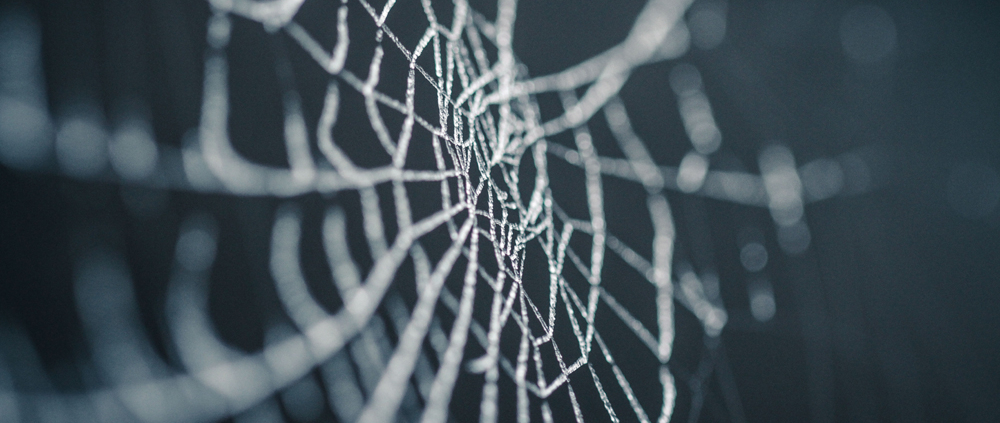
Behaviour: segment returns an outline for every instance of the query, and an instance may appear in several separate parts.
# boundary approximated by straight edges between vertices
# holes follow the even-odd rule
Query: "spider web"
[[[295,400],[326,391],[325,403],[339,420],[364,422],[468,420],[495,422],[508,410],[517,421],[613,420],[670,421],[678,392],[670,363],[675,342],[675,303],[692,312],[708,340],[717,340],[728,320],[715,279],[675,254],[676,232],[668,190],[770,209],[783,250],[796,255],[809,247],[809,233],[803,215],[803,203],[832,196],[836,189],[806,191],[790,150],[781,146],[766,147],[759,156],[762,175],[709,169],[710,157],[723,142],[697,67],[680,62],[668,75],[686,132],[665,141],[689,146],[678,166],[660,166],[632,127],[626,105],[617,95],[638,67],[683,56],[691,39],[684,19],[689,0],[650,0],[639,14],[625,40],[602,53],[557,74],[532,78],[513,50],[516,0],[500,0],[490,20],[463,1],[441,4],[421,1],[422,15],[404,18],[426,22],[421,33],[396,34],[392,25],[401,5],[343,0],[325,20],[334,37],[319,35],[298,16],[315,0],[211,0],[199,128],[181,149],[152,143],[152,165],[142,166],[136,152],[151,141],[140,123],[132,127],[134,137],[111,135],[109,160],[115,180],[202,193],[283,199],[272,226],[268,262],[277,296],[294,329],[280,325],[269,332],[263,349],[248,354],[220,339],[207,312],[207,290],[219,244],[219,224],[210,214],[193,214],[181,225],[164,313],[177,360],[163,360],[144,337],[126,263],[116,253],[92,252],[80,260],[75,275],[77,301],[94,360],[105,380],[81,393],[28,394],[5,389],[0,407],[31,409],[39,420],[59,420],[85,409],[106,420],[130,415],[142,421],[182,421],[275,416],[278,397],[290,414],[314,406]],[[233,35],[235,22],[257,24],[270,34],[283,34],[328,77],[322,107],[312,138],[295,70],[281,53],[275,61],[284,114],[283,144],[288,166],[264,165],[241,154],[231,134],[231,95],[234,90],[227,51],[241,40]],[[334,308],[315,296],[301,257],[307,218],[300,199],[316,193],[329,200],[320,225],[323,250],[340,305]],[[633,208],[645,211],[651,231],[645,245],[633,245],[610,231],[604,184],[610,177],[642,188]],[[342,115],[363,110],[373,137],[334,137],[337,127],[365,125]],[[557,166],[576,168],[567,205],[553,186]],[[733,420],[742,420],[738,394],[732,381],[721,382],[725,406]],[[687,386],[704,387],[717,353],[712,351],[696,372],[682,377]],[[107,176],[62,159],[60,173],[96,181]],[[769,285],[751,294],[765,321],[775,311]],[[475,405],[453,403],[462,378],[473,378]],[[608,127],[616,151],[598,151],[594,124]],[[349,58],[359,48],[367,59],[366,67],[351,69]],[[537,97],[556,94],[562,108],[548,110]],[[704,399],[697,388],[689,412],[695,422]],[[343,208],[356,198],[360,221]],[[400,94],[388,77],[406,79]],[[608,272],[611,259],[629,273]],[[744,249],[743,264],[753,263],[754,251]],[[56,155],[64,151],[56,134]]]

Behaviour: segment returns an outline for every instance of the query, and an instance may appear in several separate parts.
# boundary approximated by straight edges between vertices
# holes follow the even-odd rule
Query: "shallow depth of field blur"
[[[1000,139],[1000,8],[987,1],[757,1],[695,0],[684,16],[691,37],[685,55],[637,67],[619,93],[632,125],[658,165],[677,168],[676,190],[666,192],[678,233],[677,256],[700,272],[709,266],[728,319],[719,337],[709,336],[690,309],[675,305],[677,333],[670,365],[678,386],[674,421],[851,422],[991,421],[1000,411]],[[292,332],[272,280],[271,234],[283,212],[303,216],[302,269],[313,293],[334,311],[342,305],[330,280],[320,227],[328,204],[344,204],[348,234],[361,239],[361,212],[355,193],[307,194],[289,202],[266,196],[238,196],[172,182],[192,177],[182,160],[202,121],[209,6],[208,1],[102,0],[49,0],[0,3],[0,421],[69,421],[101,414],[100,406],[78,411],[59,404],[59,396],[107,386],[94,346],[101,311],[134,297],[129,324],[108,316],[104,323],[129,336],[141,332],[150,342],[136,355],[151,354],[178,368],[142,369],[153,374],[176,372],[181,363],[170,322],[172,275],[201,266],[198,247],[212,250],[204,298],[182,293],[203,306],[221,338],[238,351],[255,352]],[[312,60],[285,34],[234,18],[229,57],[230,133],[239,152],[259,163],[285,167],[284,127],[282,75],[275,75],[275,61],[286,60],[309,120],[319,120],[329,75],[303,68]],[[790,152],[801,184],[808,239],[788,242],[766,200],[758,206],[728,202],[701,192],[705,169],[693,187],[685,188],[686,133],[680,64],[696,67],[721,142],[708,170],[766,175],[771,151]],[[605,0],[519,1],[512,49],[531,77],[557,73],[623,41],[645,2]],[[326,400],[334,387],[318,383],[291,386],[225,419],[285,419],[291,421],[334,421],[339,414]],[[622,240],[646,243],[638,253],[650,255],[651,226],[643,186],[606,177],[604,196],[609,226]],[[550,155],[553,198],[587,211],[583,172]],[[449,408],[452,421],[478,420],[483,377],[461,375]],[[342,84],[356,102],[345,104],[334,137],[374,140],[361,97]],[[427,24],[415,0],[398,0],[405,9],[386,23],[413,48]],[[656,325],[649,293],[609,287],[635,313]],[[327,32],[333,37],[337,0],[311,0],[299,13],[329,14]],[[596,392],[579,394],[582,408],[598,422],[609,419]],[[396,58],[383,85],[403,93],[406,61]],[[660,389],[656,366],[648,374],[628,373],[635,390]],[[548,92],[536,100],[545,121],[562,107],[559,96]],[[601,333],[610,344],[636,342],[622,325]],[[51,394],[52,408],[26,406],[20,395]],[[614,145],[607,126],[594,125],[596,149]],[[552,405],[555,422],[573,419],[569,399]],[[501,392],[500,421],[514,421],[513,398]],[[476,0],[470,5],[487,19],[496,19],[497,4]],[[623,396],[612,400],[623,420],[634,419]],[[460,371],[470,373],[481,350],[465,354]],[[575,149],[569,130],[548,142]],[[373,50],[374,40],[358,38],[350,48]],[[88,273],[120,282],[86,285]],[[185,237],[193,227],[211,235],[210,241]],[[659,394],[638,394],[640,404],[648,409]],[[417,295],[409,287],[401,297],[410,309]],[[412,197],[415,210],[441,208]],[[349,0],[350,14],[365,14],[357,1]],[[614,357],[628,369],[629,352]],[[399,342],[392,329],[384,342]],[[128,374],[129,356],[118,361]],[[421,418],[400,413],[400,422]],[[394,222],[393,208],[381,215]]]

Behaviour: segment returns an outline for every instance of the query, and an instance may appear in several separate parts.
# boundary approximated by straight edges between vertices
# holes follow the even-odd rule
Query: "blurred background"
[[[687,150],[683,124],[668,77],[679,62],[696,66],[724,142],[713,158],[713,168],[757,174],[760,151],[777,142],[792,151],[807,192],[817,199],[804,207],[811,240],[805,253],[784,254],[768,209],[675,192],[668,194],[682,241],[677,250],[698,268],[712,267],[729,320],[718,340],[704,338],[694,317],[678,308],[678,336],[671,368],[679,382],[676,421],[906,421],[993,421],[1000,412],[1000,63],[1000,8],[990,1],[742,1],[696,0],[685,15],[691,42],[687,55],[638,68],[620,93],[633,124],[659,165],[677,165]],[[281,309],[271,286],[267,246],[278,200],[201,193],[173,186],[167,151],[180,151],[199,125],[209,4],[203,1],[76,0],[6,1],[0,7],[0,344],[0,355],[7,365],[0,384],[19,392],[74,392],[96,384],[73,282],[84,257],[108,251],[130,271],[141,322],[159,356],[176,361],[166,334],[164,310],[176,239],[187,216],[200,211],[215,217],[219,248],[209,287],[209,310],[222,339],[249,352],[266,344],[265,328]],[[285,164],[283,144],[266,141],[281,136],[283,118],[274,60],[289,60],[306,108],[322,105],[327,76],[318,70],[302,70],[307,56],[256,26],[236,20],[230,55],[233,138],[245,140],[235,147],[257,163]],[[519,2],[513,49],[532,75],[552,74],[608,49],[624,39],[644,3],[640,1],[556,0]],[[722,346],[710,355],[726,357],[704,384],[683,383],[697,379],[708,342]],[[319,217],[325,203],[350,200],[310,194],[298,200],[306,216]],[[342,119],[335,134],[348,136],[367,119],[362,114]],[[302,256],[306,274],[321,274],[322,252]],[[92,140],[117,139],[132,135],[133,148],[106,148]],[[641,203],[633,216],[622,205],[612,229],[646,212]],[[398,33],[408,33],[406,11],[387,22]],[[494,20],[496,4],[475,1],[472,7]],[[456,421],[473,420],[460,411],[474,405],[452,404]],[[608,203],[628,204],[629,197],[608,192]],[[538,98],[544,115],[559,98]],[[331,410],[312,415],[315,421],[334,420]],[[315,6],[317,14],[335,10],[335,5]],[[40,414],[23,413],[25,421],[44,420]],[[642,237],[639,227],[620,237]],[[283,404],[284,418],[298,418]],[[321,248],[318,236],[305,244]],[[423,20],[408,32],[424,30]]]

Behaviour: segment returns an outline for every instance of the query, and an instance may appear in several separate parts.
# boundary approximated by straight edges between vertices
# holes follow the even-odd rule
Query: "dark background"
[[[725,141],[719,154],[756,174],[756,153],[775,139],[791,147],[799,163],[852,151],[876,151],[871,191],[807,205],[806,214],[813,236],[812,248],[800,258],[780,254],[766,210],[670,194],[681,235],[693,215],[708,220],[730,322],[721,340],[747,421],[993,421],[1000,411],[1000,207],[983,216],[965,216],[949,200],[949,184],[973,193],[992,190],[988,177],[960,178],[968,162],[1000,168],[1000,15],[993,2],[925,1],[874,2],[894,19],[898,45],[890,60],[878,69],[857,66],[844,56],[838,33],[842,15],[857,3],[840,1],[736,1],[728,3],[726,39],[713,50],[692,49],[685,59],[699,67]],[[73,390],[86,384],[86,376],[74,369],[85,354],[70,285],[75,254],[98,245],[126,250],[147,327],[162,329],[162,302],[179,221],[192,210],[210,210],[220,222],[223,249],[213,279],[212,313],[222,327],[260,326],[279,305],[270,293],[266,251],[276,201],[193,194],[70,180],[47,173],[24,173],[0,167],[0,322],[29,336],[58,388]],[[55,115],[74,98],[94,98],[111,119],[126,98],[141,98],[151,117],[158,142],[179,146],[187,130],[197,126],[207,5],[199,1],[66,0],[27,3],[41,23],[48,102]],[[623,40],[642,3],[604,0],[520,1],[514,48],[533,76],[557,72]],[[683,132],[666,78],[673,61],[640,68],[621,92],[634,124],[660,164],[676,164],[686,149],[655,146]],[[746,225],[762,228],[772,258],[767,270],[779,307],[774,321],[755,324],[746,306],[746,275],[739,266],[737,236]],[[278,98],[274,77],[250,62],[275,60],[273,44],[258,26],[237,22],[233,33],[246,37],[230,51],[233,79],[253,87],[232,94]],[[269,121],[264,130],[246,130],[246,153],[259,161],[283,163],[281,145],[253,142],[280,135],[280,103],[247,101],[238,122]],[[681,382],[694,371],[704,347],[690,315],[679,316],[678,352],[671,366]],[[717,384],[709,384],[701,421],[723,421],[733,419]],[[306,104],[321,98],[326,87],[321,75],[297,74]],[[221,330],[228,341],[252,351],[264,342],[259,331]],[[690,417],[692,390],[680,382],[677,421]],[[494,5],[474,1],[474,7],[492,18]],[[326,200],[316,196],[302,200],[309,210]],[[405,33],[405,18],[389,23]],[[146,215],[133,204],[154,204]],[[366,51],[362,40],[351,47]]]

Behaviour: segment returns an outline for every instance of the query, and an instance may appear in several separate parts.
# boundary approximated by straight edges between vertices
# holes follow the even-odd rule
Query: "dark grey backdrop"
[[[992,421],[1000,410],[1000,208],[978,218],[962,217],[948,201],[949,178],[974,193],[990,189],[980,177],[961,179],[954,171],[970,161],[1000,169],[1000,13],[991,1],[878,1],[896,23],[898,47],[886,70],[860,69],[845,58],[838,33],[841,19],[854,1],[730,1],[726,40],[712,51],[693,49],[688,59],[699,67],[725,139],[723,154],[755,173],[757,151],[772,139],[787,143],[801,163],[868,146],[883,157],[872,171],[877,190],[806,206],[814,243],[807,256],[791,260],[778,252],[766,211],[671,195],[675,215],[706,217],[732,322],[721,338],[747,421],[807,421],[810,417],[810,391],[830,399],[825,417],[838,421]],[[212,313],[230,342],[251,350],[262,343],[259,331],[238,328],[259,326],[278,305],[269,290],[266,251],[275,201],[154,191],[97,183],[77,182],[42,173],[22,173],[0,166],[0,324],[21,328],[33,340],[58,386],[72,390],[86,379],[75,367],[85,355],[70,284],[74,254],[100,243],[126,250],[148,328],[163,331],[162,303],[178,222],[190,210],[208,209],[218,216],[226,249],[221,252],[213,286]],[[178,145],[186,132],[197,125],[207,6],[201,1],[54,0],[26,4],[42,23],[44,64],[50,106],[56,111],[71,97],[95,97],[111,116],[119,99],[137,95],[148,107],[158,141]],[[586,0],[522,0],[518,10],[515,49],[534,76],[554,72],[601,51],[623,38],[641,5],[636,1]],[[671,149],[658,134],[683,134],[666,78],[670,63],[641,68],[622,92],[640,134],[646,138],[660,163],[677,163],[684,148]],[[747,222],[764,229],[773,253],[768,273],[775,287],[779,312],[769,325],[751,323],[735,238]],[[690,317],[680,316],[681,334],[694,342],[679,348],[673,366],[680,380],[693,371],[703,346]],[[249,140],[280,136],[280,102],[264,102],[244,110],[243,120],[274,124],[245,134]],[[242,94],[278,97],[270,67],[233,66],[233,78],[251,84]],[[247,31],[245,44],[230,54],[271,58],[274,44],[262,31]],[[717,386],[711,385],[701,421],[730,420]],[[241,146],[255,159],[281,162],[282,146],[263,142]],[[297,82],[317,91],[303,96],[323,96],[323,76],[305,74]],[[692,391],[681,384],[677,420],[687,418]],[[804,330],[802,315],[819,306],[823,312],[818,327]],[[138,214],[125,203],[153,204],[150,215]],[[325,199],[308,197],[304,203],[318,211]],[[495,13],[487,2],[474,2],[488,17]],[[455,404],[460,421],[463,408],[475,405]]]

